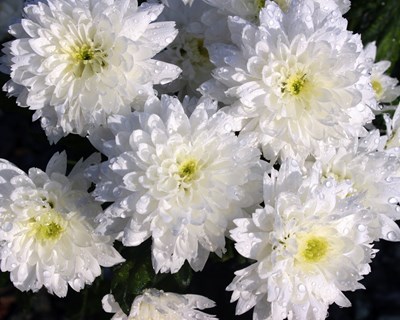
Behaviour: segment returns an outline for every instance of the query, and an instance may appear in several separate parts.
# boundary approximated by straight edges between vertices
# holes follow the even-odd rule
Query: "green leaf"
[[[178,288],[182,290],[185,290],[190,284],[192,279],[193,273],[192,269],[189,264],[190,263],[185,262],[185,263],[177,273],[173,274],[174,279]]]

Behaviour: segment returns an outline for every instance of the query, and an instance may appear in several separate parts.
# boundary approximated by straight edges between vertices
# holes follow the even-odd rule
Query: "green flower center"
[[[76,77],[80,78],[85,73],[86,76],[91,76],[102,71],[108,65],[107,60],[108,54],[104,52],[104,50],[97,46],[92,43],[85,43],[80,46],[70,48],[68,51],[71,57],[71,67],[73,72]]]
[[[181,56],[189,58],[192,64],[194,65],[203,66],[207,64],[210,64],[209,59],[209,54],[207,49],[204,45],[204,39],[195,37],[189,36],[183,47],[183,48],[180,49]]]
[[[40,216],[29,218],[30,230],[31,235],[35,237],[35,239],[41,242],[45,242],[58,240],[61,236],[65,230],[66,222],[62,216],[56,211],[52,209],[45,210]]]
[[[75,52],[74,57],[75,59],[85,61],[91,60],[94,58],[95,52],[93,48],[86,44],[83,45],[83,46],[79,48],[77,52]]]
[[[183,181],[186,182],[191,182],[195,177],[198,170],[198,161],[192,158],[183,161],[179,166],[178,170],[178,174]]]
[[[303,90],[304,92],[304,88],[307,84],[307,81],[306,74],[297,72],[293,74],[287,78],[286,82],[283,82],[282,87],[281,89],[282,93],[288,92],[289,94],[293,96],[298,96]]]
[[[375,80],[372,80],[371,85],[372,83],[372,87],[375,93],[378,98],[382,95],[383,91],[383,89],[382,85],[379,81]]]
[[[298,244],[298,254],[300,259],[305,262],[310,263],[315,263],[320,261],[326,257],[329,248],[329,244],[325,237],[318,236],[312,235],[310,236],[300,237]]]

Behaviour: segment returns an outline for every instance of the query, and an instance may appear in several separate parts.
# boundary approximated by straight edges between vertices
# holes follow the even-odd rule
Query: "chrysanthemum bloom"
[[[392,119],[388,114],[384,114],[384,117],[386,125],[386,135],[387,139],[386,143],[385,148],[389,149],[394,148],[400,148],[400,129],[399,131],[400,125],[400,105],[396,107],[396,108]]]
[[[283,164],[278,172],[273,171],[270,178],[267,174],[264,179],[264,198],[265,208],[256,210],[252,217],[233,220],[238,227],[231,231],[231,236],[236,242],[236,248],[241,255],[257,261],[253,264],[235,273],[236,277],[227,289],[233,291],[232,301],[238,300],[236,314],[242,314],[255,306],[253,319],[258,320],[275,319],[326,319],[329,304],[335,303],[342,307],[349,306],[350,302],[341,291],[355,290],[363,287],[358,281],[370,272],[369,264],[376,251],[372,247],[372,242],[380,232],[378,215],[360,205],[358,196],[340,200],[336,195],[339,189],[351,188],[345,184],[339,185],[332,179],[327,179],[323,185],[319,183],[321,176],[317,165],[311,169],[308,176],[304,178],[297,163],[288,159]],[[397,226],[390,231],[398,237],[400,232]]]
[[[263,8],[265,4],[265,0],[204,0],[205,2],[214,7],[218,8],[221,12],[225,14],[226,18],[229,16],[237,16],[252,22],[258,21],[259,11]]]
[[[322,154],[327,146],[337,147],[351,144],[353,139],[367,132],[362,126],[374,117],[371,109],[376,103],[370,83],[367,65],[363,59],[361,39],[346,30],[347,22],[338,10],[326,11],[312,0],[294,2],[285,13],[275,3],[268,1],[260,13],[260,26],[257,27],[237,17],[230,17],[229,24],[233,45],[217,44],[209,46],[211,60],[217,67],[213,72],[214,80],[205,83],[200,87],[203,93],[232,106],[226,107],[226,111],[243,122],[237,129],[242,129],[242,135],[252,132],[258,133],[264,156],[268,159],[294,157],[302,162],[307,156]]]
[[[165,84],[179,76],[180,69],[176,66],[151,59],[172,42],[177,33],[173,22],[152,23],[163,9],[163,5],[143,3],[139,8],[136,0],[101,0],[97,1],[81,0],[52,0],[29,5],[24,8],[25,16],[21,23],[11,26],[10,33],[17,39],[6,44],[4,50],[6,57],[3,68],[8,66],[11,80],[2,88],[13,96],[17,96],[17,104],[35,110],[34,119],[41,118],[42,125],[51,141],[56,141],[63,135],[74,133],[85,135],[89,128],[104,124],[108,115],[128,113],[137,100],[143,101],[150,95],[154,95],[153,84]]]
[[[365,194],[361,201],[362,205],[369,208],[376,213],[381,214],[380,218],[383,225],[390,224],[396,224],[392,220],[400,220],[400,150],[377,151],[381,148],[381,141],[378,129],[370,132],[366,138],[360,141],[359,146],[355,145],[352,149],[341,148],[327,152],[317,160],[321,161],[323,178],[331,177],[340,182],[345,182],[351,188],[337,194],[343,198],[358,194]],[[386,234],[382,235],[389,240]]]
[[[218,319],[213,316],[195,309],[203,309],[215,307],[215,303],[211,300],[200,295],[188,294],[183,295],[155,289],[146,289],[142,295],[136,297],[133,302],[128,316],[123,312],[119,305],[115,300],[112,294],[105,295],[102,300],[103,308],[106,312],[115,314],[112,318],[112,320],[184,320],[203,320]]]
[[[30,168],[28,175],[6,160],[0,159],[0,207],[1,217],[0,248],[1,270],[10,272],[10,279],[16,287],[23,291],[31,290],[35,292],[43,286],[50,292],[62,297],[67,294],[68,284],[76,291],[80,290],[87,284],[92,283],[101,272],[100,266],[108,267],[125,261],[114,248],[110,237],[95,235],[94,230],[95,226],[94,217],[102,211],[101,207],[86,191],[91,184],[83,177],[83,171],[88,165],[98,162],[99,156],[93,156],[84,161],[78,162],[68,176],[65,176],[67,159],[65,153],[56,153],[49,162],[45,172],[36,168]]]
[[[265,169],[258,150],[250,145],[250,141],[238,139],[232,131],[231,118],[224,113],[216,112],[216,104],[207,99],[201,100],[190,116],[186,115],[184,109],[178,100],[164,95],[161,100],[155,99],[144,107],[144,112],[138,112],[126,117],[111,117],[108,124],[112,132],[103,132],[100,128],[88,137],[96,147],[108,156],[109,160],[98,166],[94,166],[88,173],[96,183],[94,194],[99,200],[115,202],[98,218],[101,224],[99,231],[118,236],[126,246],[137,246],[151,236],[153,240],[152,250],[153,266],[156,272],[178,272],[186,259],[194,270],[202,270],[210,252],[223,253],[225,245],[225,233],[234,218],[246,216],[248,210],[262,201],[262,176]]]
[[[2,0],[0,3],[0,43],[7,36],[8,32],[8,28],[10,24],[16,22],[12,20],[16,20],[21,17],[21,12],[23,4],[23,0]]]
[[[376,56],[376,49],[375,41],[367,45],[365,49],[365,54],[367,58],[373,63],[371,73],[371,84],[376,96],[377,102],[385,103],[389,103],[393,101],[400,96],[400,86],[398,86],[398,80],[389,76],[384,73],[389,69],[391,62],[386,60],[380,61],[374,63]]]
[[[334,10],[338,9],[342,14],[346,13],[350,8],[351,3],[350,0],[314,0],[315,2],[320,4],[326,11],[330,10]],[[295,1],[291,0],[274,0],[281,8],[282,10],[287,11],[289,7],[294,2],[295,4]]]
[[[202,1],[172,0],[162,0],[165,7],[158,20],[172,21],[176,21],[176,26],[179,31],[178,35],[170,45],[156,56],[157,59],[179,66],[182,70],[180,77],[169,84],[164,86],[157,86],[158,92],[165,93],[177,93],[182,99],[185,95],[196,96],[200,96],[200,94],[196,89],[204,82],[211,78],[211,70],[214,68],[209,59],[208,51],[205,45],[205,35],[206,27],[201,20],[202,14],[211,8]]]

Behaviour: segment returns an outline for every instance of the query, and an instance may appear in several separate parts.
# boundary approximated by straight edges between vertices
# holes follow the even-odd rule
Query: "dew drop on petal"
[[[387,234],[387,238],[391,241],[395,241],[397,240],[397,236],[395,232],[391,231]]]
[[[46,278],[50,278],[51,276],[51,272],[47,270],[43,272],[43,277]]]
[[[357,229],[359,230],[357,231],[363,232],[367,229],[366,228],[364,225],[360,224],[361,225],[358,225]]]
[[[325,182],[325,186],[328,188],[332,187],[332,182],[329,180]]]
[[[9,232],[11,230],[13,226],[11,222],[5,222],[1,227],[2,230],[6,232]]]
[[[301,285],[298,285],[298,288],[299,292],[305,292],[306,290],[305,286],[303,284],[299,284]]]
[[[394,197],[392,197],[388,199],[388,202],[391,204],[397,204],[398,202],[396,198]]]
[[[228,123],[227,122],[224,126],[224,129],[227,131],[231,131],[232,129],[231,125]]]

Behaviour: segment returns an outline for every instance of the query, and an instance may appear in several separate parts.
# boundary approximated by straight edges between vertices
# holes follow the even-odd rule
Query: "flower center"
[[[293,74],[287,78],[286,82],[283,82],[282,85],[281,89],[282,93],[288,92],[289,94],[293,96],[298,96],[303,90],[304,92],[304,87],[306,86],[307,82],[306,74],[298,72]]]
[[[298,237],[298,253],[297,253],[299,260],[309,263],[315,263],[320,261],[326,257],[329,249],[329,244],[326,238],[320,236],[310,235]]]
[[[179,166],[178,170],[178,174],[182,180],[183,181],[187,183],[192,181],[195,177],[198,170],[198,162],[196,159],[191,158],[184,160]]]
[[[94,57],[94,53],[95,55],[94,49],[89,46],[86,44],[84,44],[81,48],[80,47],[76,53],[75,51],[75,59],[80,60],[92,60]]]
[[[35,237],[35,239],[41,242],[45,242],[58,240],[61,236],[65,230],[66,222],[63,218],[58,212],[53,209],[48,209],[38,216],[30,218],[28,221],[31,235]]]
[[[209,63],[209,56],[207,48],[204,45],[204,39],[190,36],[186,40],[184,46],[180,50],[181,56],[185,58],[187,57],[191,62],[194,65],[203,65]]]
[[[107,67],[108,64],[106,60],[108,54],[104,52],[101,48],[97,47],[93,44],[84,43],[79,47],[75,47],[71,48],[70,54],[72,59],[72,67],[74,75],[79,78],[85,73],[86,76],[91,76],[102,71],[103,68]]]
[[[372,87],[375,93],[378,98],[382,95],[383,91],[383,88],[381,84],[378,80],[372,80],[371,85],[372,83]]]

